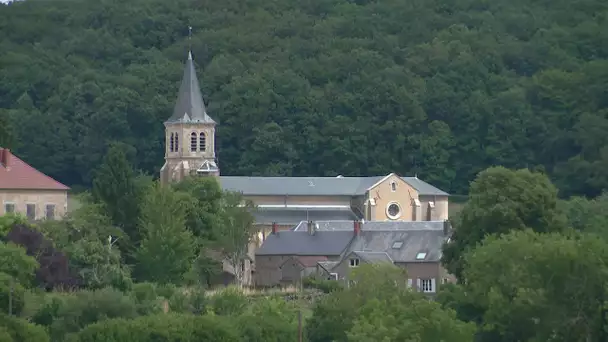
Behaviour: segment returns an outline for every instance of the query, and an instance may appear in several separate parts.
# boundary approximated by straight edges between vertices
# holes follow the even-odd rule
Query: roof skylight
[[[424,260],[426,257],[427,253],[425,252],[418,252],[416,256],[416,260]]]
[[[402,241],[397,241],[393,243],[392,248],[395,249],[400,249],[402,247],[403,243]]]

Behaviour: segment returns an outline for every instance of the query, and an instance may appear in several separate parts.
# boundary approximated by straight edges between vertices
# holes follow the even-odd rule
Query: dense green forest
[[[193,26],[192,48],[210,115],[220,123],[218,130],[219,162],[224,175],[367,175],[397,172],[406,175],[414,174],[452,193],[465,193],[475,174],[491,165],[545,170],[565,195],[595,196],[608,187],[608,38],[608,2],[600,0],[410,0],[305,0],[212,0],[55,1],[30,0],[0,6],[0,97],[1,143],[7,144],[7,122],[11,123],[10,146],[28,162],[69,185],[90,186],[94,171],[112,141],[124,142],[136,167],[154,175],[163,163],[163,121],[170,116],[188,46],[188,26]]]

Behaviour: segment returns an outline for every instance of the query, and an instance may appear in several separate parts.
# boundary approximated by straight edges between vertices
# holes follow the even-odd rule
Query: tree
[[[359,267],[352,277],[354,281],[347,289],[333,292],[316,304],[313,310],[313,315],[306,325],[307,336],[311,342],[334,341],[471,341],[475,330],[474,325],[458,321],[455,311],[442,309],[439,304],[429,300],[421,294],[413,291],[407,287],[405,271],[392,265],[369,264]]]
[[[28,322],[27,320],[4,314],[5,313],[0,312],[0,337],[1,341],[6,342],[32,341],[41,342],[46,342],[50,341],[48,334],[45,332],[44,328]],[[7,337],[8,335],[9,339],[3,339]]]
[[[192,201],[188,207],[187,216],[187,225],[193,234],[205,241],[210,241],[215,239],[216,231],[220,224],[221,217],[220,216],[223,194],[220,186],[217,180],[213,177],[187,177],[187,178],[172,185],[176,191],[190,193]]]
[[[183,283],[185,275],[191,268],[197,246],[193,234],[186,227],[186,207],[192,200],[188,194],[176,191],[168,187],[163,187],[157,182],[144,197],[141,208],[140,231],[142,238],[141,244],[136,252],[136,275],[139,280],[152,281],[162,283]]]
[[[443,263],[449,271],[457,277],[460,281],[464,281],[462,272],[464,265],[463,255],[478,244],[488,235],[494,234],[498,235],[505,234],[513,230],[522,230],[529,228],[539,232],[562,231],[565,226],[565,221],[558,208],[557,190],[544,174],[532,172],[526,169],[514,171],[501,167],[494,167],[481,172],[472,184],[469,193],[469,199],[454,224],[455,230],[450,242],[444,246]]]
[[[8,148],[12,147],[11,145],[13,136],[9,119],[7,110],[0,109],[0,147]]]
[[[581,232],[597,234],[608,240],[608,232],[606,228],[608,225],[608,211],[606,210],[608,203],[608,193],[606,193],[594,199],[589,199],[582,197],[573,197],[566,201],[560,201],[560,208],[565,214],[569,227]]]
[[[245,260],[250,257],[248,254],[251,240],[256,231],[254,224],[254,218],[251,212],[254,208],[252,201],[244,201],[241,194],[233,192],[224,192],[222,198],[221,221],[216,237],[214,247],[220,250],[222,258],[228,261],[232,268],[235,276],[235,280],[238,285],[243,285],[244,277]]]
[[[466,255],[467,263],[464,276],[471,281],[463,285],[469,301],[475,302],[483,308],[483,322],[480,330],[494,332],[493,341],[597,341],[605,339],[605,308],[608,298],[605,284],[608,280],[608,244],[595,236],[578,234],[564,235],[556,233],[542,234],[526,230],[512,232],[501,237],[491,236],[484,240],[483,244]]]
[[[95,201],[102,204],[113,225],[122,229],[126,234],[129,239],[128,243],[123,239],[120,243],[123,247],[123,251],[125,254],[138,243],[140,238],[138,234],[137,225],[140,209],[139,207],[144,189],[140,188],[137,181],[135,172],[127,157],[124,145],[118,144],[112,144],[104,158],[102,164],[97,171],[93,183],[92,196]]]

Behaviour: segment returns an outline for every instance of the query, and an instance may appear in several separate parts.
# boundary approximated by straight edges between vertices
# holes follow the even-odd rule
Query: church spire
[[[179,89],[178,98],[172,115],[167,122],[184,122],[207,123],[215,124],[215,121],[207,114],[203,99],[192,56],[191,48],[189,49],[188,56],[185,66],[181,84]],[[191,26],[189,30],[191,37]]]

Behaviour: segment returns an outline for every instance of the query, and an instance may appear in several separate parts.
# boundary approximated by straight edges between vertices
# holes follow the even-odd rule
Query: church
[[[270,177],[222,176],[216,159],[215,140],[216,123],[207,112],[196,73],[192,53],[189,51],[177,99],[172,115],[165,123],[165,163],[160,171],[160,179],[163,184],[178,182],[188,176],[193,175],[216,177],[224,190],[241,192],[245,198],[252,200],[258,208],[255,213],[256,222],[261,228],[263,240],[272,229],[285,230],[291,229],[303,221],[352,221],[356,220],[373,221],[442,221],[448,219],[448,200],[449,194],[415,177],[403,177],[393,173],[385,175],[354,177]]]

